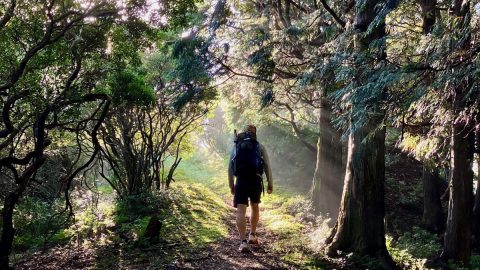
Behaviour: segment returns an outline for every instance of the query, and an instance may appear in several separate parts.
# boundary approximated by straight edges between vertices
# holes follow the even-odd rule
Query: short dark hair
[[[255,125],[250,124],[246,126],[245,129],[246,132],[256,133],[256,129],[257,130]]]

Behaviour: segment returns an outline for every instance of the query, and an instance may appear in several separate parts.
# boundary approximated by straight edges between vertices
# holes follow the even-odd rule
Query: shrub
[[[115,211],[116,215],[115,221],[117,224],[134,221],[138,218],[144,217],[153,214],[157,213],[161,210],[169,207],[171,200],[170,196],[168,194],[168,190],[158,194],[148,193],[141,193],[136,195],[128,196],[125,198],[117,200],[116,209]]]
[[[412,232],[407,232],[398,238],[398,240],[394,242],[391,237],[387,236],[387,248],[395,261],[400,264],[406,267],[420,269],[425,269],[424,264],[427,259],[433,259],[438,256],[441,249],[441,246],[436,235],[429,233],[429,232],[418,227],[413,227]]]
[[[14,241],[14,250],[23,252],[29,249],[37,249],[48,243],[63,243],[69,240],[69,237],[61,231],[66,228],[72,223],[68,218],[66,213],[62,213],[64,205],[62,200],[56,200],[52,202],[45,202],[36,198],[27,197],[19,204],[15,212],[15,226],[17,229],[16,234],[17,236]]]

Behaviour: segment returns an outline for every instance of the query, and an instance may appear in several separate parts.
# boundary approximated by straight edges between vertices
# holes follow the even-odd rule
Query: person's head
[[[250,132],[248,133],[256,134],[256,128],[255,126],[250,124],[251,125],[247,125],[245,128],[245,132]]]

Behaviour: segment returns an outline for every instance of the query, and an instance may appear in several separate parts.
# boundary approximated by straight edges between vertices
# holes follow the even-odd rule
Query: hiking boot
[[[250,233],[248,239],[248,244],[252,244],[256,245],[259,244],[258,238],[257,237],[255,233]]]
[[[242,240],[242,241],[239,247],[239,251],[242,253],[249,252],[250,250],[248,244],[246,240]]]

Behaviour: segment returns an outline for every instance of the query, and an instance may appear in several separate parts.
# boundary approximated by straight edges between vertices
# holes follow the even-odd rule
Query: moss
[[[164,228],[161,233],[161,238],[169,242],[176,243],[185,239],[193,246],[200,248],[227,235],[228,233],[227,229],[224,225],[223,221],[228,213],[228,209],[221,198],[203,185],[201,184],[195,184],[178,181],[171,191],[181,195],[178,201],[175,201],[171,213],[163,213],[163,218]]]

